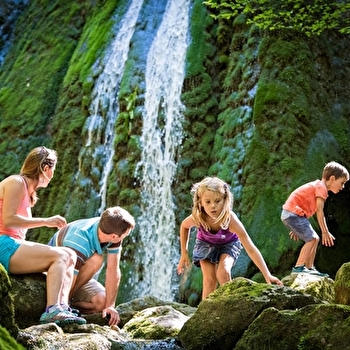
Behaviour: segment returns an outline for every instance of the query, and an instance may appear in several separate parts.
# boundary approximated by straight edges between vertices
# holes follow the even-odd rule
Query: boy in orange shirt
[[[326,164],[323,170],[322,179],[313,181],[303,185],[292,192],[283,206],[281,219],[285,226],[291,230],[289,234],[292,239],[297,240],[303,240],[305,243],[301,249],[300,253],[294,268],[292,269],[292,273],[307,273],[324,277],[328,277],[328,274],[322,273],[315,269],[314,262],[319,241],[319,237],[313,228],[308,219],[316,213],[317,219],[322,235],[322,244],[329,247],[334,245],[334,237],[329,231],[326,222],[323,210],[325,201],[328,196],[328,190],[337,193],[344,188],[345,182],[349,180],[349,172],[345,167],[333,161]]]

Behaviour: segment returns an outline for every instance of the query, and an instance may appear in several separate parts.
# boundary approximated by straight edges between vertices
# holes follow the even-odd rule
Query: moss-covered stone
[[[225,284],[209,295],[209,297],[200,303],[196,312],[185,324],[179,333],[179,337],[183,346],[188,350],[201,349],[209,349],[213,350],[218,349],[233,349],[248,327],[261,313],[265,309],[272,307],[282,310],[292,310],[300,308],[310,304],[320,302],[318,299],[289,288],[253,282],[244,278],[237,278]]]
[[[1,302],[0,311],[0,326],[6,328],[9,333],[12,337],[16,338],[18,331],[18,327],[15,321],[14,315],[15,317],[13,298],[11,294],[11,283],[8,275],[1,263],[0,266],[0,293],[1,299],[0,297]],[[1,333],[5,334],[4,332]]]

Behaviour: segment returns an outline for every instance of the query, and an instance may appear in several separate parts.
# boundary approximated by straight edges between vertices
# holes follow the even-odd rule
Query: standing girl
[[[47,307],[40,319],[40,323],[47,323],[54,322],[58,324],[71,323],[85,324],[86,320],[75,315],[68,306],[68,297],[73,278],[74,268],[77,258],[76,253],[67,248],[50,247],[50,246],[25,240],[27,230],[44,226],[61,228],[66,225],[66,219],[59,215],[46,218],[36,218],[32,217],[31,209],[37,201],[36,190],[41,187],[47,187],[53,176],[57,161],[57,155],[55,151],[42,147],[37,147],[30,152],[24,162],[19,175],[11,175],[0,182],[0,262],[10,274],[23,274],[47,272],[46,284],[47,294]]]
[[[202,299],[205,299],[210,293],[214,291],[218,283],[221,285],[231,280],[231,270],[237,259],[240,253],[242,245],[249,256],[259,269],[263,275],[267,283],[275,283],[282,286],[281,281],[271,274],[260,252],[254,244],[245,229],[243,225],[236,215],[231,209],[233,204],[233,196],[227,183],[216,177],[206,177],[200,182],[195,184],[192,188],[193,201],[192,214],[182,221],[180,228],[180,233],[181,255],[177,270],[179,274],[183,273],[184,267],[188,267],[190,262],[188,251],[189,230],[193,227],[198,227],[196,240],[193,252],[193,264],[201,268],[203,276],[203,284]]]

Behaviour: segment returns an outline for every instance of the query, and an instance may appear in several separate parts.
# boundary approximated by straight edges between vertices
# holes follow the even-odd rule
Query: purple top
[[[207,243],[212,244],[226,244],[231,242],[236,241],[239,239],[236,233],[232,233],[227,229],[221,229],[216,233],[211,233],[210,231],[206,231],[201,225],[198,229],[196,238],[199,239]]]

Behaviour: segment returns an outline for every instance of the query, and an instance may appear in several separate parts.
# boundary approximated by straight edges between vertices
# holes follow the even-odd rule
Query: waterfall
[[[106,51],[103,70],[96,81],[92,95],[92,101],[89,109],[91,114],[86,123],[86,128],[88,132],[87,141],[80,157],[80,164],[83,158],[92,157],[91,165],[98,159],[102,163],[97,166],[102,170],[100,184],[99,197],[101,198],[100,213],[105,209],[106,203],[106,199],[107,179],[113,166],[114,146],[115,135],[114,130],[115,125],[119,111],[118,100],[118,92],[129,50],[130,43],[142,4],[144,0],[133,0],[122,20],[119,24],[119,29],[115,38]],[[90,147],[93,151],[93,153],[87,151]],[[103,144],[100,143],[103,139]]]
[[[142,155],[135,174],[141,180],[141,214],[137,221],[140,233],[141,243],[137,261],[143,269],[138,286],[138,295],[152,295],[165,300],[171,300],[175,297],[172,288],[172,282],[176,264],[178,253],[178,234],[175,230],[174,204],[171,189],[176,169],[176,152],[182,141],[182,112],[183,106],[180,100],[181,91],[184,79],[189,21],[190,0],[169,0],[163,19],[147,56],[145,83],[146,83],[145,102],[143,116],[143,128],[141,137]]]

